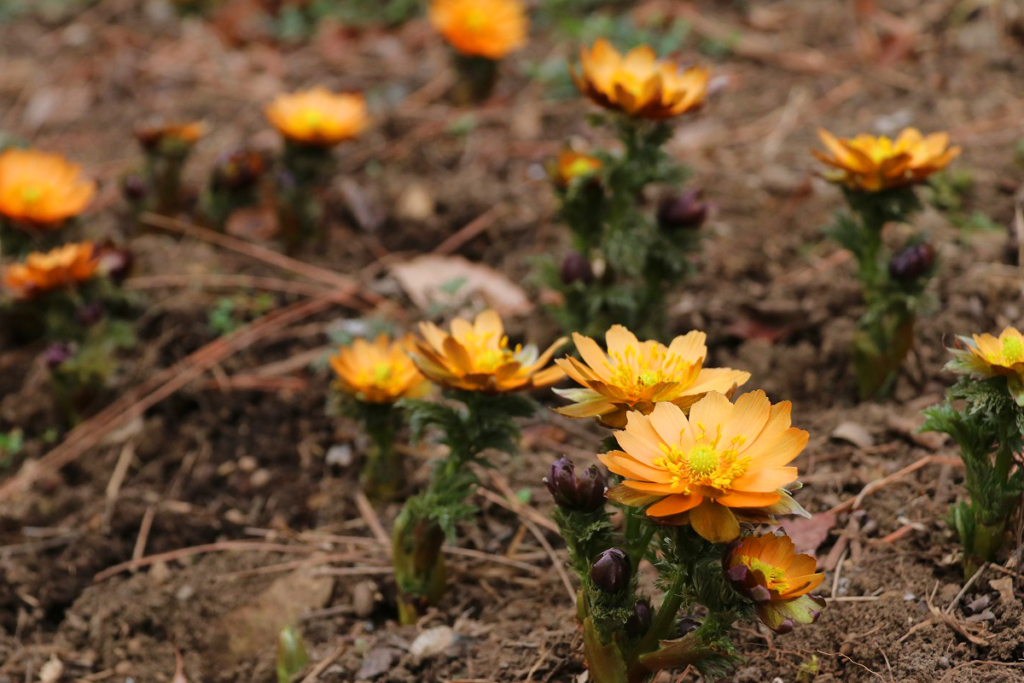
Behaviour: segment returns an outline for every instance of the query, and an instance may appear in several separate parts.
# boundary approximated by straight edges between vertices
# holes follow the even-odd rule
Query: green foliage
[[[697,238],[693,231],[662,228],[643,206],[645,188],[654,183],[676,185],[684,179],[686,173],[662,149],[672,134],[671,127],[663,123],[631,120],[624,116],[593,116],[595,122],[613,126],[624,144],[622,154],[597,153],[603,165],[592,177],[577,179],[566,188],[558,190],[562,203],[562,218],[572,231],[574,246],[593,266],[593,278],[564,281],[557,266],[550,259],[540,265],[539,272],[545,283],[563,296],[563,304],[551,310],[566,331],[576,331],[598,337],[613,324],[623,324],[642,337],[658,338],[663,333],[665,296],[692,269],[687,256],[695,250]]]
[[[413,439],[419,440],[432,430],[449,450],[448,455],[436,463],[427,489],[407,500],[395,524],[393,535],[393,562],[400,591],[399,602],[402,623],[412,623],[425,606],[435,602],[444,593],[444,566],[441,546],[445,537],[453,538],[459,522],[472,516],[477,509],[468,501],[479,483],[473,464],[488,467],[484,452],[491,449],[512,453],[517,449],[520,433],[516,419],[532,415],[536,407],[532,399],[518,394],[489,395],[477,392],[447,391],[445,403],[406,399],[397,404],[406,412]]]
[[[972,576],[981,562],[994,560],[1005,543],[1008,525],[1019,507],[1024,487],[1024,470],[1013,467],[1014,453],[1021,452],[1024,421],[1024,410],[1013,398],[1004,377],[982,379],[966,374],[950,389],[947,403],[923,411],[926,419],[921,431],[933,431],[948,434],[957,444],[966,469],[965,486],[971,500],[958,502],[951,508],[949,521],[956,531],[964,548],[963,564],[966,577]],[[963,407],[954,407],[954,400]]]
[[[6,470],[11,468],[15,463],[15,458],[22,453],[24,446],[24,432],[19,428],[15,428],[10,431],[5,433],[0,433],[0,470]]]
[[[925,198],[927,202],[946,215],[952,224],[963,232],[988,231],[1000,231],[1004,228],[993,221],[982,210],[970,208],[970,204],[975,183],[973,175],[967,168],[946,171],[933,175],[925,187]]]
[[[883,245],[882,232],[885,224],[892,221],[906,221],[921,207],[920,202],[912,187],[870,192],[843,190],[851,211],[837,211],[834,224],[826,229],[826,235],[852,253],[857,263],[857,276],[861,284],[866,309],[857,326],[853,341],[853,357],[860,400],[885,398],[893,389],[903,362],[913,345],[916,318],[932,308],[932,299],[925,294],[926,286],[937,270],[934,262],[923,272],[901,279],[894,277],[889,268],[892,256]],[[919,234],[903,245],[904,249],[924,242]]]
[[[305,668],[308,662],[308,655],[301,634],[292,624],[283,629],[279,635],[277,652],[276,667],[278,683],[288,683]]]
[[[26,15],[32,16],[48,22],[58,22],[66,20],[95,4],[97,0],[0,0],[0,21],[9,20]]]
[[[207,324],[210,331],[217,336],[223,336],[233,332],[248,322],[265,314],[273,308],[274,300],[272,296],[266,293],[252,295],[248,293],[241,293],[228,297],[221,297],[208,313],[208,320]]]

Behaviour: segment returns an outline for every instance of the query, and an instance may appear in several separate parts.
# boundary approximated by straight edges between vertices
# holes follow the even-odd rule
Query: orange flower
[[[598,39],[589,52],[581,47],[581,75],[572,69],[571,74],[579,90],[596,104],[609,109],[623,112],[633,117],[660,120],[671,118],[701,107],[707,95],[709,72],[701,67],[692,67],[680,72],[678,66],[669,62],[657,60],[655,53],[649,46],[639,46],[623,56],[604,39]]]
[[[432,0],[429,11],[431,23],[457,51],[464,55],[483,57],[495,60],[500,59],[524,44],[528,27],[528,22],[522,5],[516,0]]]
[[[695,331],[675,338],[668,347],[656,341],[639,342],[634,334],[621,325],[613,325],[606,334],[608,354],[604,353],[593,339],[574,332],[573,339],[584,362],[569,357],[555,361],[570,377],[587,388],[555,390],[560,396],[572,400],[575,404],[556,409],[559,413],[574,418],[597,417],[606,426],[618,428],[625,426],[627,411],[639,411],[648,415],[659,401],[673,403],[685,411],[708,391],[715,391],[729,395],[751,378],[749,373],[728,368],[707,369],[702,367],[707,353],[705,332]]]
[[[67,287],[72,287],[91,279],[97,272],[99,262],[94,245],[88,242],[67,244],[47,253],[34,252],[28,255],[24,263],[11,265],[7,268],[3,279],[5,286],[14,290],[16,298],[27,299],[39,294]]]
[[[852,189],[869,192],[874,192],[906,186],[924,181],[927,177],[944,168],[961,153],[960,147],[949,147],[949,134],[944,132],[931,134],[924,138],[917,129],[907,128],[893,141],[883,136],[859,135],[854,138],[838,139],[822,128],[818,130],[819,137],[828,150],[828,154],[815,150],[811,151],[819,160],[836,169],[825,174],[830,181],[843,184]]]
[[[566,149],[561,152],[551,170],[551,174],[556,184],[563,188],[568,186],[575,180],[579,178],[586,178],[591,176],[601,169],[602,163],[600,159],[589,155],[577,153],[571,149]]]
[[[147,151],[152,150],[187,150],[206,134],[207,130],[206,124],[200,121],[185,123],[171,123],[158,121],[138,125],[135,129],[135,135],[141,146]]]
[[[79,166],[70,163],[60,156],[31,150],[9,149],[0,154],[0,215],[12,220],[29,223],[38,228],[53,229],[66,220],[82,213],[95,195],[96,187],[94,182],[83,177]]]
[[[688,417],[673,403],[658,403],[648,417],[638,412],[629,412],[625,430],[614,434],[622,449],[597,456],[611,471],[627,479],[607,495],[614,500],[635,507],[650,505],[645,514],[672,523],[689,523],[700,536],[714,543],[730,542],[740,534],[739,520],[755,522],[767,521],[777,514],[805,514],[783,487],[797,481],[797,468],[786,466],[807,446],[808,432],[791,427],[791,403],[783,402],[772,406],[762,390],[739,396],[734,406],[722,393],[710,392],[692,406]]]
[[[310,90],[279,96],[265,108],[266,116],[278,131],[290,141],[316,146],[329,147],[355,137],[368,126],[368,118],[364,97],[360,94],[333,94],[321,86]]]
[[[337,375],[339,388],[363,402],[385,404],[393,403],[403,398],[416,398],[424,395],[428,387],[425,379],[413,363],[406,350],[410,339],[391,341],[387,334],[381,334],[371,343],[363,339],[356,339],[351,346],[341,348],[338,353],[330,358],[331,365]]]
[[[954,358],[950,369],[986,378],[1001,376],[1006,377],[1008,389],[1018,404],[1024,406],[1024,335],[1014,327],[1007,327],[996,337],[990,334],[973,335],[973,338],[960,337],[960,341],[964,348],[953,350]]]
[[[723,560],[726,577],[736,590],[754,602],[756,611],[762,622],[777,633],[789,633],[797,623],[807,624],[815,622],[826,602],[820,597],[809,595],[824,580],[824,574],[814,572],[817,562],[809,555],[795,553],[793,541],[786,535],[765,534],[761,536],[750,536],[735,542]]]
[[[424,322],[420,326],[423,339],[414,339],[413,359],[421,372],[434,382],[445,388],[494,394],[511,392],[549,386],[564,377],[564,373],[556,367],[542,369],[550,360],[554,353],[567,339],[561,338],[542,354],[532,345],[509,348],[500,317],[491,309],[479,314],[473,323],[460,319],[452,320],[450,334],[445,333],[432,323]]]

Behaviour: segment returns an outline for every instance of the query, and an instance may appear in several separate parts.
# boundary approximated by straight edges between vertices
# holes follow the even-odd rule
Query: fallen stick
[[[161,562],[168,562],[196,555],[218,552],[243,551],[258,552],[292,553],[309,554],[321,552],[318,548],[309,546],[278,544],[249,541],[223,541],[215,543],[183,548],[127,561],[110,567],[98,573],[94,578],[94,582],[100,582],[125,571],[132,571]]]
[[[317,285],[277,278],[265,277],[237,274],[167,274],[161,275],[131,277],[125,283],[125,288],[132,290],[145,290],[165,288],[234,288],[257,289],[316,298],[326,298],[336,303],[358,309],[366,308],[366,303],[347,293]]]
[[[262,246],[176,219],[151,213],[143,213],[139,220],[145,225],[183,234],[220,246],[321,283],[337,288],[341,296],[353,296],[357,294],[371,304],[378,305],[384,302],[384,298],[378,294],[365,290],[355,280],[339,273],[298,260]]]
[[[71,431],[62,443],[52,449],[38,461],[25,467],[10,480],[0,487],[0,501],[4,501],[26,488],[44,472],[54,472],[72,462],[101,441],[106,435],[135,418],[173,394],[228,357],[247,347],[269,332],[286,326],[323,310],[331,305],[330,301],[318,299],[298,303],[273,311],[230,334],[213,341],[172,366],[158,373]]]
[[[831,508],[828,512],[834,514],[851,509],[855,510],[860,508],[864,498],[868,495],[905,476],[929,464],[939,464],[955,466],[964,464],[959,457],[949,456],[930,455],[921,458],[917,461],[883,478],[868,483],[855,498],[849,499]]]

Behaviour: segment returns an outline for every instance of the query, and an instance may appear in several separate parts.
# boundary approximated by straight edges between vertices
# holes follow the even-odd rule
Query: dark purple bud
[[[227,153],[221,156],[216,163],[211,175],[211,184],[214,189],[241,190],[251,187],[257,183],[266,168],[262,157],[259,153],[245,149],[238,149]]]
[[[581,281],[585,284],[591,283],[595,277],[589,260],[583,255],[578,252],[573,251],[566,255],[561,266],[560,276],[563,283],[567,285],[571,284],[577,281]]]
[[[678,629],[679,637],[683,637],[700,627],[702,623],[700,620],[694,617],[687,615],[680,618]]]
[[[77,324],[83,327],[90,327],[96,324],[102,320],[105,313],[103,305],[98,302],[91,302],[84,305],[77,310],[75,314],[75,319]]]
[[[134,265],[134,257],[130,249],[116,247],[109,241],[97,247],[97,256],[99,263],[98,270],[117,284],[121,284],[130,275]]]
[[[657,215],[659,225],[662,229],[670,231],[679,229],[688,230],[697,230],[704,224],[708,211],[708,204],[701,200],[702,190],[688,189],[677,195],[666,197],[660,202]]]
[[[141,175],[134,173],[130,173],[122,177],[121,183],[122,195],[130,202],[139,202],[145,199],[150,191],[147,182]]]
[[[593,512],[603,508],[605,501],[606,480],[596,465],[591,465],[580,476],[576,475],[573,463],[567,458],[563,456],[552,465],[544,482],[558,505],[568,510],[583,512]]]
[[[892,257],[889,266],[889,271],[892,278],[899,281],[910,282],[918,279],[925,275],[932,269],[935,258],[934,249],[927,243],[909,245]]]
[[[599,554],[591,564],[590,577],[594,585],[603,592],[615,594],[626,590],[629,584],[632,572],[631,563],[626,553],[618,548],[611,548]]]
[[[54,343],[47,347],[43,353],[43,359],[48,369],[52,371],[72,357],[73,351],[69,345],[62,343]]]
[[[644,635],[650,627],[652,616],[650,605],[646,599],[641,599],[635,603],[633,613],[626,622],[625,627],[627,634],[632,637],[640,637]]]

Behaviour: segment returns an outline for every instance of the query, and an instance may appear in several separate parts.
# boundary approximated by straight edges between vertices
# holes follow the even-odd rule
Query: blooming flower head
[[[793,541],[786,535],[765,534],[761,536],[749,536],[734,543],[723,559],[723,566],[727,579],[737,591],[754,602],[756,611],[762,622],[777,633],[789,633],[797,623],[806,624],[815,622],[825,605],[824,599],[809,594],[823,581],[824,574],[815,573],[816,561],[809,555],[795,553]]]
[[[30,223],[34,227],[44,229],[55,229],[64,221],[82,213],[95,195],[96,187],[94,182],[82,176],[80,167],[70,163],[60,156],[31,150],[9,149],[0,154],[0,216],[16,221]]]
[[[40,294],[67,287],[72,287],[91,279],[97,272],[100,264],[94,245],[88,242],[66,244],[47,253],[34,252],[28,255],[23,263],[14,264],[6,268],[3,278],[4,285],[14,291],[15,298],[28,299]]]
[[[959,337],[963,348],[953,350],[954,359],[950,369],[984,378],[1002,376],[1006,377],[1009,390],[1019,405],[1024,405],[1024,334],[1012,327],[1007,327],[996,337],[990,334],[973,335],[973,338]]]
[[[828,153],[812,150],[813,154],[821,161],[835,169],[825,174],[830,181],[842,184],[854,190],[873,192],[902,187],[921,182],[934,173],[943,169],[960,154],[960,147],[949,147],[949,134],[944,132],[924,136],[915,128],[905,128],[894,141],[884,136],[859,135],[853,138],[838,139],[824,129],[819,129],[818,134]]]
[[[584,389],[554,390],[561,396],[575,402],[571,405],[556,409],[562,414],[574,418],[596,417],[607,426],[620,428],[626,425],[626,415],[629,410],[649,414],[658,402],[671,402],[685,411],[705,393],[715,391],[730,395],[750,378],[750,373],[726,368],[707,369],[702,367],[707,353],[705,332],[695,331],[675,338],[668,347],[654,340],[640,342],[634,334],[621,325],[613,325],[606,334],[608,353],[604,353],[593,339],[574,332],[573,338],[583,362],[570,357],[555,361]]]
[[[321,86],[310,90],[289,94],[280,95],[264,109],[266,116],[278,131],[289,141],[328,148],[356,136],[369,125],[364,97],[360,94],[334,94]]]
[[[452,320],[450,335],[428,321],[420,324],[423,339],[414,339],[413,361],[429,379],[445,388],[497,394],[549,386],[565,376],[557,366],[544,369],[555,352],[566,340],[559,339],[541,355],[534,345],[509,347],[501,319],[494,310],[485,310],[471,323],[463,319]]]
[[[660,120],[671,118],[701,107],[707,95],[709,72],[701,67],[691,67],[681,72],[675,63],[658,60],[653,50],[647,45],[635,48],[623,56],[604,39],[598,39],[590,51],[581,47],[581,74],[572,69],[572,76],[579,90],[596,104],[609,109],[622,112],[633,117]]]
[[[576,179],[590,177],[602,168],[602,161],[595,157],[578,153],[570,149],[565,149],[558,157],[556,162],[552,165],[551,174],[555,183],[561,187],[566,188]]]
[[[141,124],[135,128],[135,136],[144,150],[163,153],[186,152],[201,138],[206,134],[207,129],[206,124],[200,121],[183,123],[175,122],[154,121]]]
[[[457,51],[464,55],[481,57],[497,60],[520,47],[524,44],[528,27],[528,21],[522,4],[517,0],[433,0],[430,6],[429,15],[432,24]]]
[[[381,334],[372,343],[360,338],[355,340],[351,346],[341,348],[338,353],[330,358],[331,365],[337,375],[339,389],[363,402],[382,404],[394,403],[403,398],[415,398],[424,395],[428,387],[425,379],[416,367],[406,350],[409,343],[408,339],[391,341],[387,334]]]
[[[597,456],[611,471],[627,479],[607,496],[632,507],[647,505],[646,515],[671,523],[689,523],[700,536],[714,543],[730,542],[740,534],[739,520],[757,522],[771,519],[774,514],[805,514],[783,487],[797,481],[797,468],[786,466],[807,446],[808,432],[791,427],[791,403],[783,402],[772,406],[763,391],[741,395],[734,405],[722,393],[710,392],[692,406],[688,416],[673,403],[658,403],[649,416],[638,412],[628,413],[626,429],[615,434],[621,449]]]

